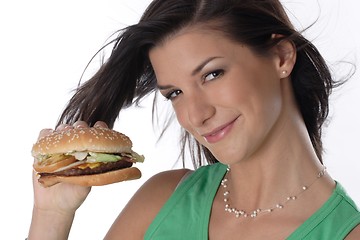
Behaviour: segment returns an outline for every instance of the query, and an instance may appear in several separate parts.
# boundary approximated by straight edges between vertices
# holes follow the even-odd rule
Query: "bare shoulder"
[[[360,239],[360,224],[358,225],[356,225],[358,226],[354,228],[345,239],[348,240],[356,240]]]
[[[145,182],[134,195],[117,218],[113,224],[105,238],[106,240],[115,239],[143,239],[146,230],[161,208],[174,191],[178,184],[185,175],[187,173],[192,170],[186,169],[180,169],[176,170],[172,170],[159,173],[155,175]]]

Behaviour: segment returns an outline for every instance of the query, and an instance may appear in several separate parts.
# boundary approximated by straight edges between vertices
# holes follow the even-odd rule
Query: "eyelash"
[[[173,99],[181,93],[181,90],[172,90],[170,91],[165,96],[166,100],[172,100]],[[175,93],[178,94],[174,97],[171,96]]]
[[[206,82],[214,80],[220,77],[224,74],[224,70],[223,69],[220,69],[213,71],[204,75],[202,79],[203,79],[203,82]],[[166,100],[172,100],[178,96],[181,92],[181,90],[176,89],[168,92],[165,96]],[[210,76],[214,77],[211,79],[206,79]],[[175,94],[177,95],[172,97],[173,94]]]
[[[213,71],[204,75],[203,80],[204,82],[211,81],[220,77],[224,74],[224,70],[220,69]],[[207,80],[206,78],[210,77],[208,76],[212,76],[214,78],[212,79]]]

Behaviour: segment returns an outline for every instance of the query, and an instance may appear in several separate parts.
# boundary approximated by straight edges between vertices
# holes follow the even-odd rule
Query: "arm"
[[[34,172],[33,174],[34,196],[34,203],[32,219],[28,236],[28,240],[34,239],[39,240],[45,239],[48,240],[54,240],[67,239],[74,218],[75,212],[85,199],[91,188],[62,183],[56,185],[49,188],[43,188],[38,182]]]
[[[32,221],[28,237],[28,240],[37,239],[52,239],[54,240],[67,239],[69,234],[73,219],[74,214],[63,214],[58,212],[46,211],[41,210],[34,207],[33,212]]]
[[[34,203],[32,219],[27,240],[37,239],[35,240],[54,240],[67,239],[68,237],[75,213],[90,192],[91,187],[85,187],[64,183],[60,183],[51,187],[47,188],[42,187],[37,180],[36,174],[34,171],[33,174]],[[49,129],[45,129],[40,132],[39,138],[47,135],[54,130]]]
[[[160,173],[154,176],[147,181],[135,194],[119,215],[113,224],[105,238],[106,240],[121,239],[143,239],[146,231],[149,226],[159,211],[174,191],[182,177],[190,170],[186,169],[180,169],[178,170],[173,170]]]

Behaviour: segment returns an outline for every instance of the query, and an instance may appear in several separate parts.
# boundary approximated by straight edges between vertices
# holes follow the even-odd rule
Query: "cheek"
[[[237,78],[232,79],[228,80],[221,85],[216,87],[216,88],[213,95],[216,99],[218,105],[227,108],[231,107],[232,108],[237,108],[241,110],[243,110],[244,104],[248,103],[252,96],[254,96],[253,93],[249,87],[246,82],[242,81]]]

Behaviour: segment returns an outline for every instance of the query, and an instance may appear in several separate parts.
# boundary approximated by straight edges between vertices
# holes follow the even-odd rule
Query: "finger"
[[[49,128],[45,129],[42,129],[39,134],[38,137],[38,139],[42,138],[49,135],[54,132],[54,130]]]
[[[87,128],[90,126],[84,121],[78,121],[74,123],[73,126],[75,128]]]
[[[56,131],[61,131],[69,129],[72,129],[73,127],[73,126],[66,124],[60,124],[56,129]]]
[[[101,121],[97,121],[94,125],[95,128],[108,128],[108,126],[105,122]]]

